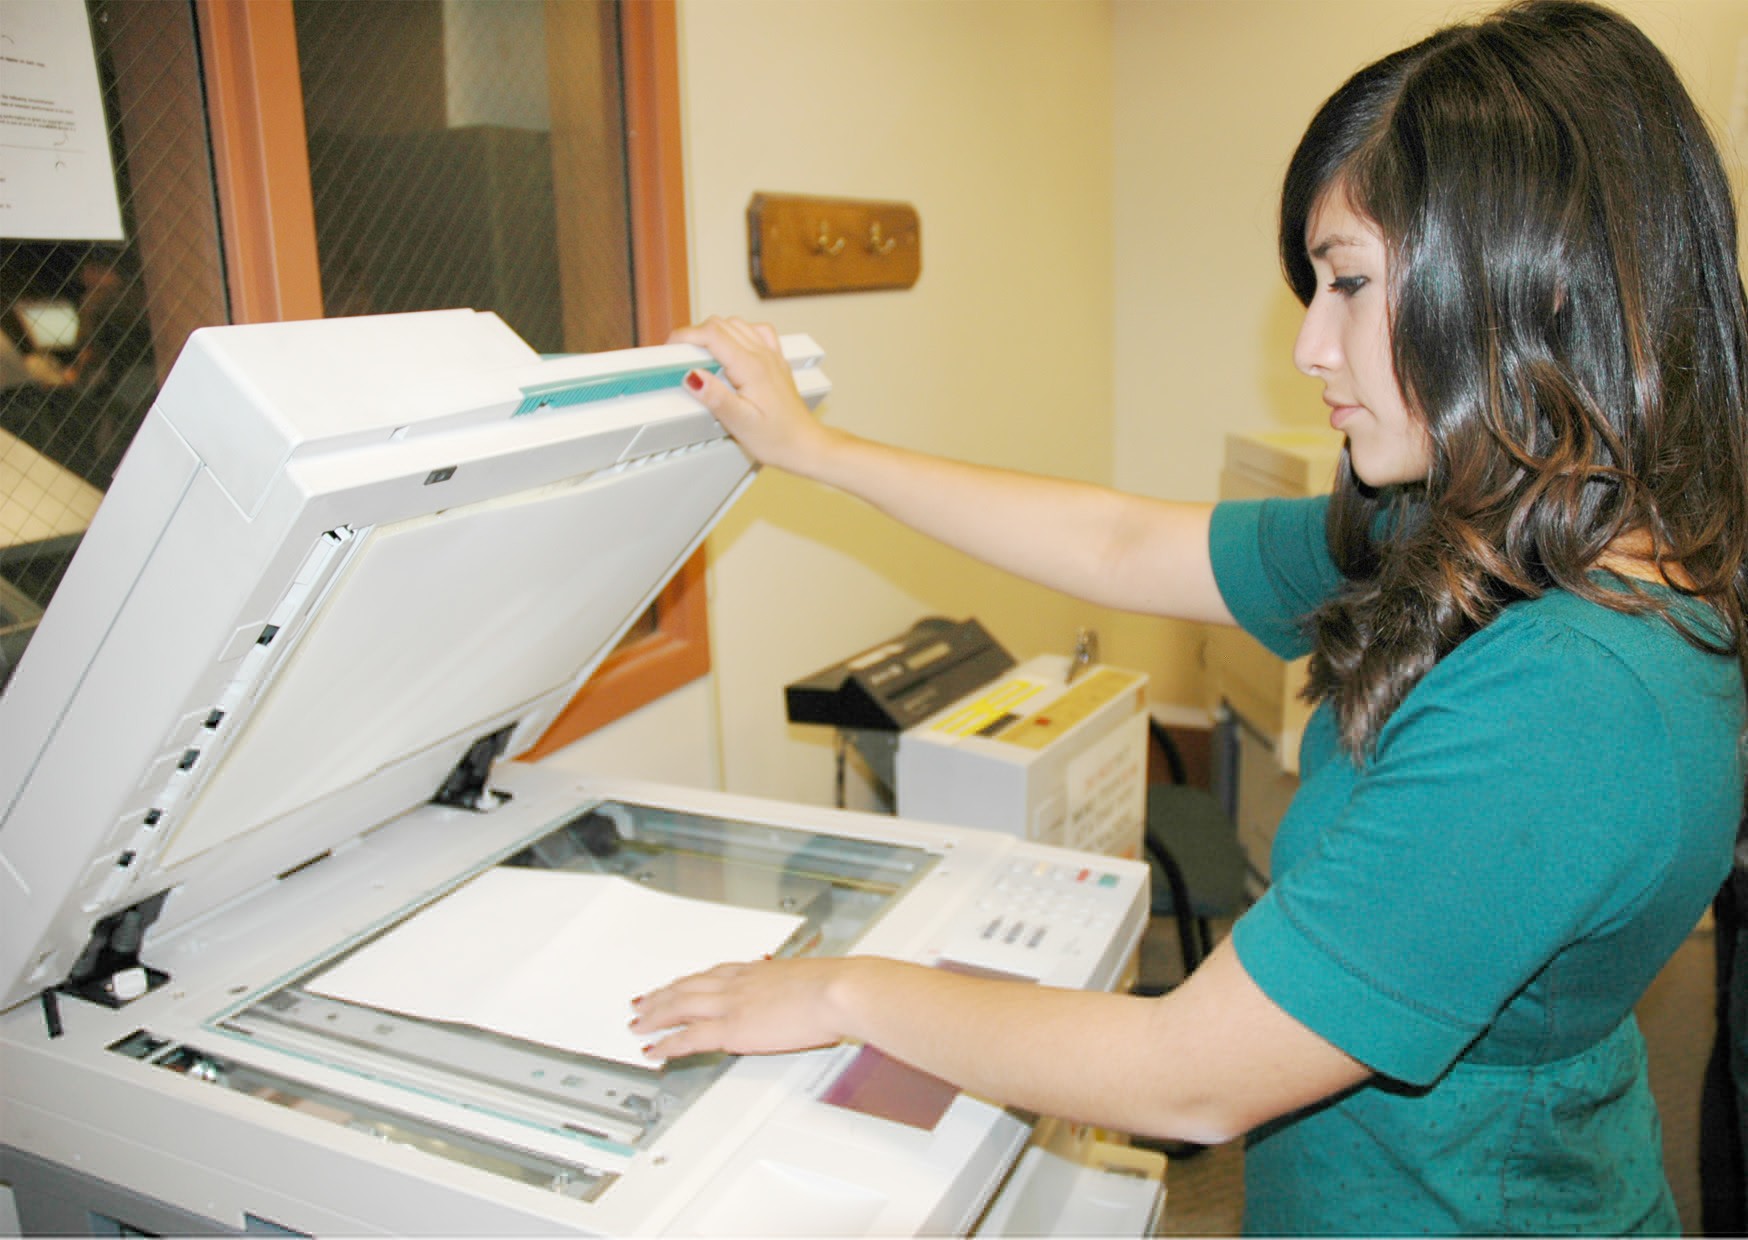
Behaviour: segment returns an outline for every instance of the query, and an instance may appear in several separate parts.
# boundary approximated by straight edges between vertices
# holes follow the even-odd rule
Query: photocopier
[[[1038,1119],[947,1087],[861,1045],[774,1056],[705,1056],[660,1067],[561,1047],[496,1025],[340,996],[323,979],[410,926],[503,877],[614,885],[660,898],[790,917],[779,953],[869,953],[1083,989],[1117,985],[1146,923],[1146,868],[985,831],[568,772],[519,760],[752,478],[752,463],[680,381],[709,356],[685,345],[542,359],[493,314],[460,310],[201,329],[180,355],[0,701],[0,1179],[25,1232],[706,1235],[965,1233],[985,1224]],[[440,982],[467,967],[525,976],[520,1002],[582,1002],[658,934],[608,923],[559,952],[462,920],[460,940],[400,964],[413,982]],[[830,389],[814,342],[795,335],[782,342],[802,394],[814,404]]]

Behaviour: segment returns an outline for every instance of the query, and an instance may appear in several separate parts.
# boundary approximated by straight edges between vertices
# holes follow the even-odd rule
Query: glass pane
[[[8,680],[126,448],[190,330],[228,319],[192,5],[93,0],[86,7],[124,240],[53,237],[0,239],[0,687]],[[18,6],[14,21],[35,6]]]
[[[632,316],[615,6],[590,0],[348,0],[300,0],[294,5],[325,310],[336,315],[464,307],[495,311],[534,348],[544,353],[594,350],[631,344]],[[554,82],[549,64],[563,67]]]
[[[340,1075],[443,1098],[511,1124],[533,1124],[572,1142],[583,1160],[600,1153],[626,1155],[651,1148],[733,1063],[727,1056],[703,1056],[661,1070],[604,1059],[465,1024],[452,1024],[324,994],[317,977],[336,962],[332,953],[290,978],[243,998],[207,1024],[215,1036],[240,1035],[249,1042],[322,1063]],[[838,836],[627,801],[595,803],[503,861],[505,866],[619,877],[646,888],[694,900],[797,915],[803,920],[778,955],[843,955],[908,891],[936,867],[940,855],[917,847]],[[260,1095],[261,1077],[227,1061],[182,1048],[157,1062],[186,1071],[191,1058],[202,1061],[201,1078]],[[516,1157],[486,1145],[475,1165],[528,1182],[544,1182],[553,1172],[529,1176]],[[294,1104],[311,1097],[308,1085],[280,1078],[272,1090]],[[358,1104],[342,1094],[322,1094],[319,1104],[350,1120]],[[163,1049],[129,1040],[112,1049],[144,1058]],[[584,1162],[579,1183],[605,1188],[610,1179]],[[395,927],[370,931],[341,950],[350,952]],[[394,1130],[417,1132],[417,1124],[397,1115]]]

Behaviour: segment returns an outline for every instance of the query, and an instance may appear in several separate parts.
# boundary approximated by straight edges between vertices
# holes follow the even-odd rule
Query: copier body
[[[915,1078],[858,1046],[773,1057],[716,1057],[658,1069],[568,1054],[511,1037],[324,999],[304,986],[314,974],[497,865],[606,873],[682,895],[796,912],[805,921],[785,951],[869,952],[1077,987],[1115,985],[1144,924],[1145,870],[989,833],[572,774],[518,761],[747,483],[752,466],[678,380],[708,357],[680,346],[542,361],[492,315],[448,312],[208,329],[190,339],[0,704],[0,1168],[26,1229],[65,1230],[74,1217],[152,1230],[463,1234],[850,1234],[970,1230],[1026,1139],[1028,1118]],[[810,402],[828,390],[813,342],[792,336],[784,349]],[[591,960],[580,957],[550,985],[587,989]],[[919,1116],[892,1105],[892,1094],[924,1097]],[[638,947],[613,940],[598,959]]]

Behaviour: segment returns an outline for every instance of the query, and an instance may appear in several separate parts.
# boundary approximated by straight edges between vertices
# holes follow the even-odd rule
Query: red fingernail
[[[704,378],[701,372],[695,370],[688,372],[684,379],[684,383],[687,388],[695,392],[701,391],[704,385]]]

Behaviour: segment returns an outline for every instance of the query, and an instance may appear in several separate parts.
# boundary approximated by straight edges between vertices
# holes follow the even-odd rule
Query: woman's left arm
[[[877,957],[782,960],[724,966],[678,981],[639,1000],[632,1028],[653,1038],[648,1053],[663,1060],[707,1051],[763,1053],[812,1048],[846,1040],[863,1042],[980,1097],[1023,1109],[1138,1134],[1213,1145],[1358,1085],[1371,1075],[1362,1065],[1288,1015],[1255,986],[1226,941],[1179,987],[1158,998],[1061,989],[980,978]]]

